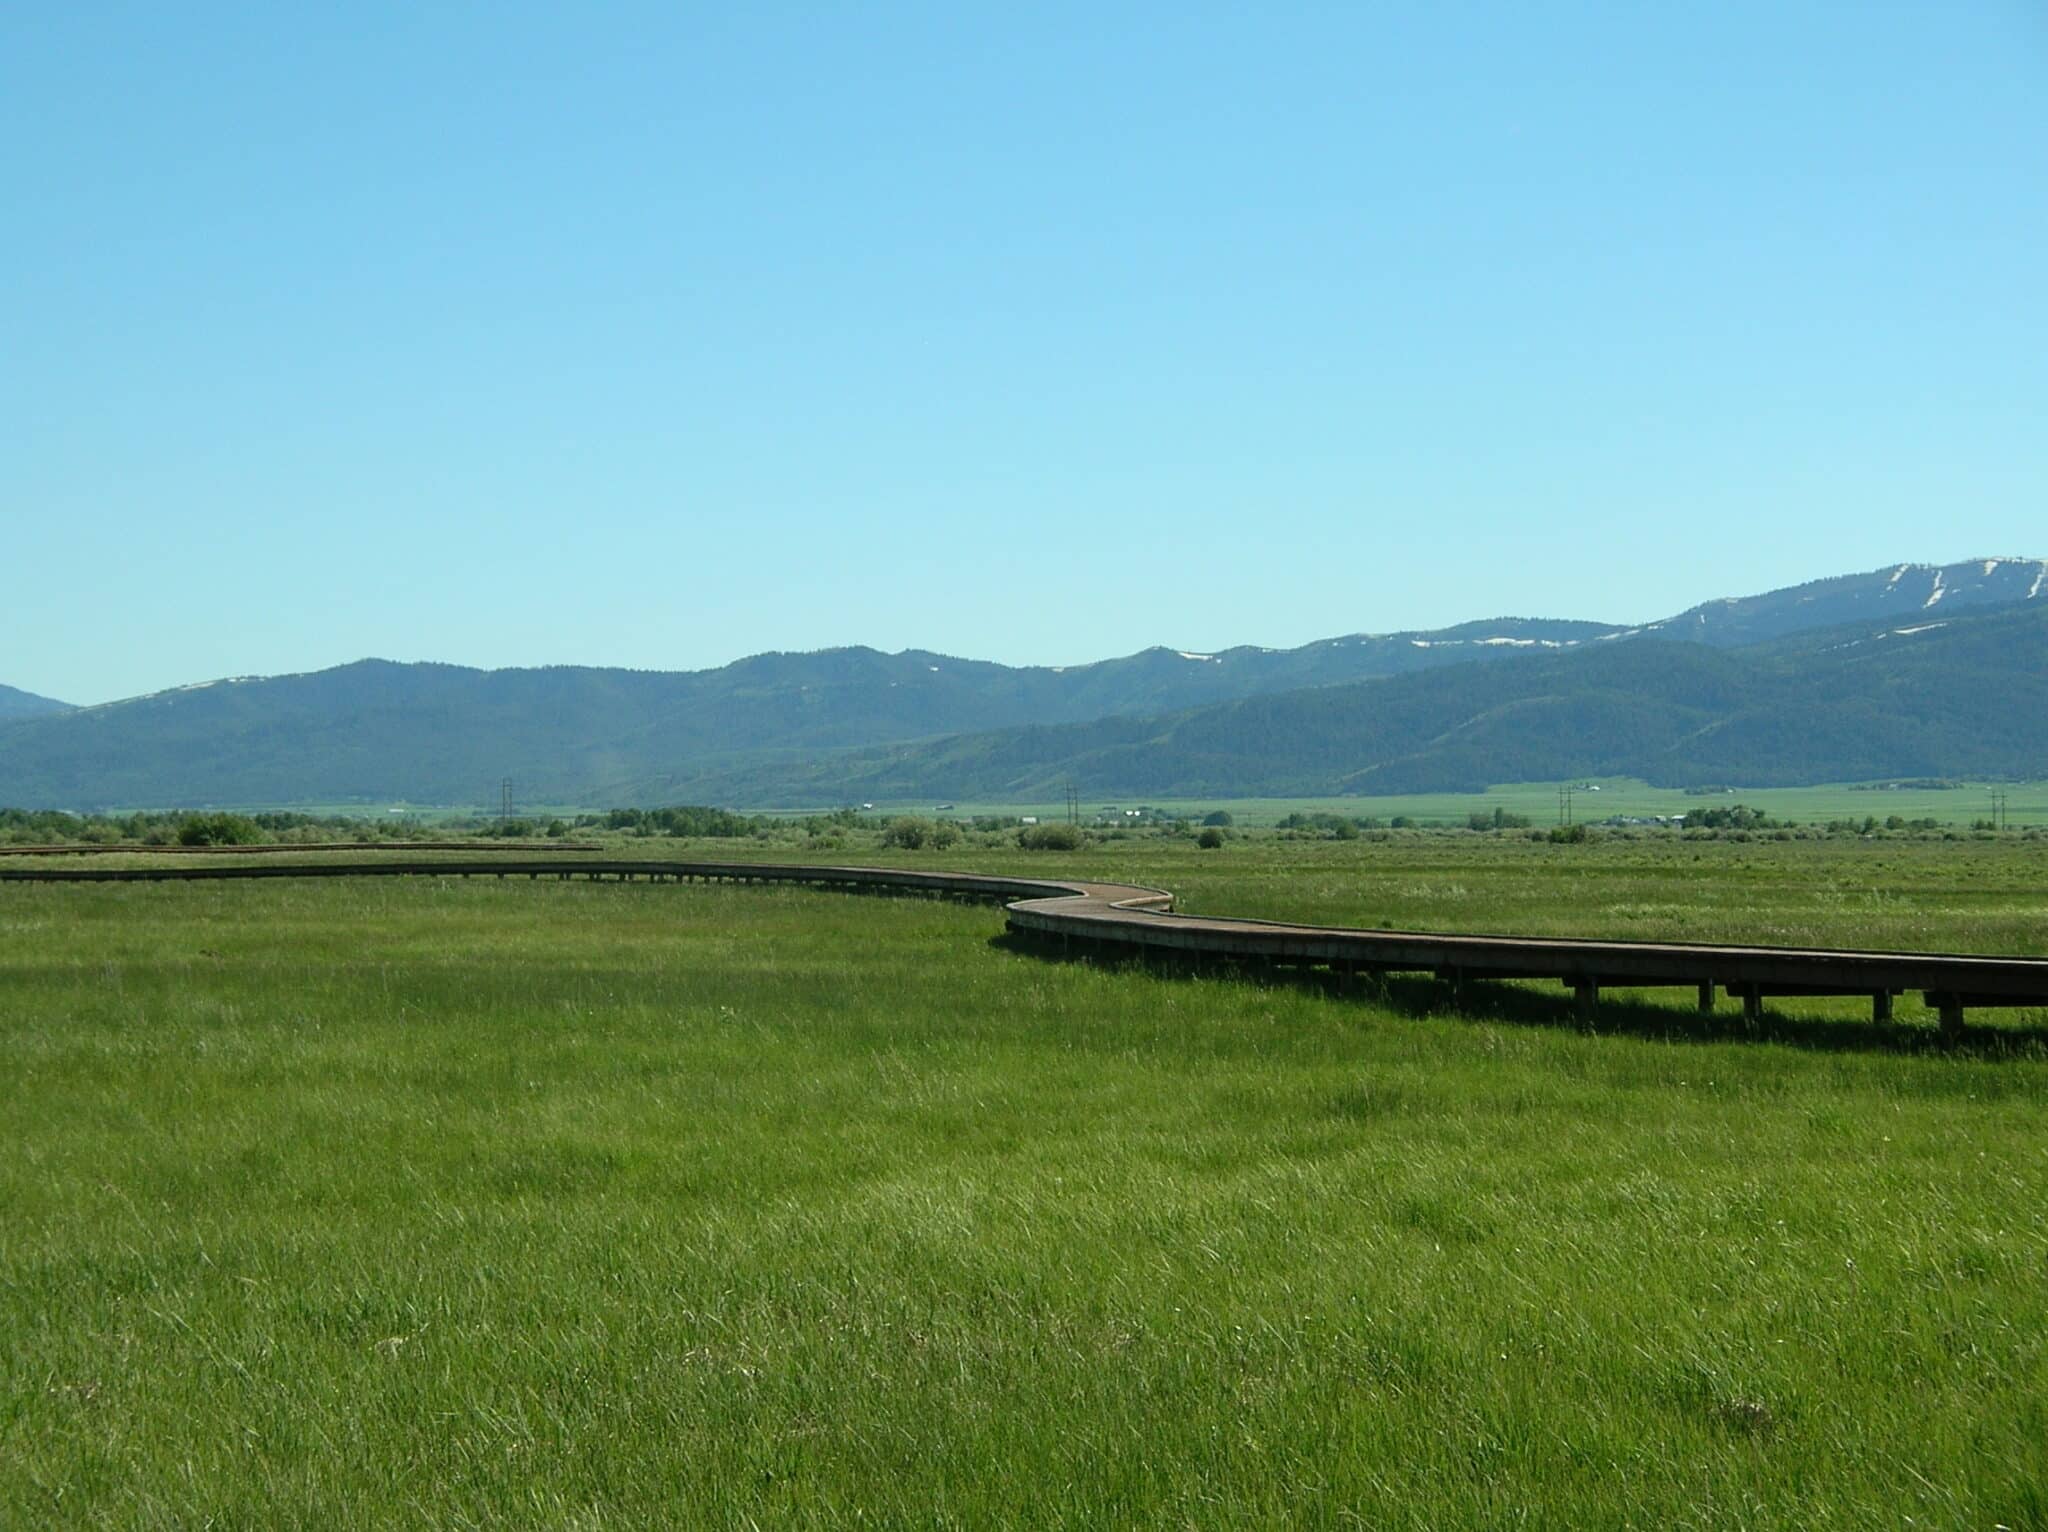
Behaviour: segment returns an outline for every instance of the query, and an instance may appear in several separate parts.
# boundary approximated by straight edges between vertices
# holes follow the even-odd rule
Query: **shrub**
[[[886,848],[897,848],[914,851],[923,849],[932,842],[934,827],[929,820],[907,816],[892,819],[881,833],[880,845]]]
[[[1685,823],[1688,829],[1722,829],[1745,830],[1778,828],[1778,822],[1767,815],[1740,803],[1729,807],[1693,810],[1687,815]],[[1866,822],[1865,831],[1875,829],[1877,823],[1874,818]]]
[[[1032,850],[1077,850],[1084,842],[1079,828],[1065,822],[1022,827],[1018,834],[1019,847]]]
[[[1591,832],[1585,824],[1575,824],[1553,827],[1548,833],[1547,840],[1553,844],[1581,844],[1592,840]]]
[[[1468,828],[1479,831],[1528,828],[1531,822],[1527,816],[1510,813],[1496,806],[1491,812],[1475,811],[1468,815]]]
[[[1304,832],[1312,832],[1315,836],[1327,835],[1340,840],[1356,839],[1363,823],[1355,818],[1327,812],[1306,813],[1296,810],[1278,821],[1278,829],[1299,835]],[[1372,827],[1377,827],[1377,821],[1372,821]]]
[[[264,839],[263,831],[254,821],[244,816],[226,813],[188,817],[178,828],[178,843],[185,846],[242,845],[258,843]]]
[[[1202,818],[1200,822],[1204,827],[1228,827],[1234,825],[1234,818],[1231,812],[1227,810],[1217,810],[1209,813]]]
[[[1199,848],[1212,850],[1222,848],[1226,838],[1222,829],[1212,825],[1203,829],[1197,839]]]

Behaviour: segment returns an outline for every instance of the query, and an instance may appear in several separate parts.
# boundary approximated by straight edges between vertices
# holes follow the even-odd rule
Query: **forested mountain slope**
[[[1705,606],[1644,627],[1505,617],[1422,633],[1355,635],[1283,650],[1242,647],[1208,655],[1160,648],[1084,666],[1013,667],[913,650],[891,655],[864,648],[759,655],[713,670],[681,673],[576,667],[500,670],[368,660],[317,673],[208,682],[80,710],[0,687],[0,803],[70,807],[371,801],[492,802],[507,775],[525,802],[762,801],[764,795],[822,802],[905,792],[955,794],[1074,776],[1138,791],[1166,778],[1203,792],[1279,790],[1279,783],[1349,781],[1360,787],[1550,774],[1544,763],[1593,751],[1667,752],[1661,769],[1773,780],[1828,752],[1810,729],[1780,748],[1767,735],[1778,680],[1738,667],[1736,685],[1755,693],[1755,719],[1703,702],[1719,651],[1842,620],[1910,629],[2043,608],[2044,564],[1986,559],[1939,569],[1904,565]],[[1895,759],[1904,735],[1893,728],[1886,749],[1831,747],[1839,762]],[[1383,681],[1393,688],[1369,705],[1347,695],[1312,696]],[[1490,714],[1459,711],[1472,698],[1492,699]],[[1186,714],[1170,727],[1140,720]],[[1289,741],[1277,757],[1259,741]]]
[[[0,683],[0,721],[43,716],[69,711],[71,705]]]
[[[1092,795],[1310,795],[1479,789],[1496,782],[1630,774],[1662,785],[1784,785],[1903,776],[2011,776],[2048,774],[2048,611],[2037,604],[1898,629],[1859,625],[1733,651],[1638,638],[1566,655],[1541,655],[1419,676],[1254,698],[1147,720],[1108,719],[1085,725],[1015,729],[890,750],[857,751],[791,768],[706,775],[688,785],[699,793],[758,803],[925,796],[998,798],[1040,796],[1071,780]]]

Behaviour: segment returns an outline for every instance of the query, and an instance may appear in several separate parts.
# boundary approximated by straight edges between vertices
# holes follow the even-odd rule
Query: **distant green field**
[[[188,805],[183,807],[218,809],[247,814],[274,812],[300,814],[319,817],[343,817],[375,820],[409,818],[433,823],[484,812],[496,813],[496,807],[386,803],[347,802],[335,803],[302,803],[251,802],[243,803]],[[132,804],[107,808],[103,812],[110,816],[123,816],[137,812],[152,812],[165,806],[159,805],[144,809]]]
[[[1868,817],[1938,818],[1944,825],[1964,826],[1993,814],[1993,791],[2006,795],[2005,815],[2012,827],[2048,825],[2048,780],[1970,785],[1950,790],[1838,785],[1803,788],[1743,788],[1707,796],[1659,788],[1628,778],[1587,778],[1573,783],[1502,784],[1480,793],[1298,799],[1124,799],[1084,794],[1079,805],[1084,823],[1142,806],[1196,816],[1214,809],[1228,809],[1240,824],[1266,827],[1295,812],[1328,812],[1386,820],[1398,816],[1461,825],[1472,812],[1491,813],[1496,807],[1546,826],[1560,821],[1562,789],[1573,786],[1569,810],[1575,820],[1592,822],[1615,815],[1647,817],[1688,813],[1701,807],[1741,803],[1782,819],[1805,823]],[[1064,802],[1001,803],[961,801],[948,814],[1034,815],[1048,820],[1066,817]],[[875,812],[933,813],[938,800],[877,802]]]
[[[479,816],[492,817],[499,813],[499,804],[439,805],[376,802],[303,803],[254,802],[187,806],[249,814],[272,812],[376,821],[409,821],[432,824]],[[572,819],[579,813],[592,812],[588,807],[515,803],[516,817],[545,819],[555,817]],[[128,805],[109,808],[100,812],[117,817],[139,812],[153,812]]]
[[[2048,1016],[2006,1013],[1969,1050],[1941,1053],[1915,1013],[1885,1035],[1843,1001],[1783,1002],[1756,1043],[1733,1020],[1622,998],[1585,1037],[1557,989],[1506,987],[1457,1016],[1426,983],[1366,996],[1050,962],[1008,947],[993,909],[770,888],[386,882],[0,888],[0,1525],[1383,1526],[2040,1526],[2048,1521]],[[1110,842],[1064,858],[988,848],[893,860],[1117,875],[1183,889],[1192,908],[1320,919],[2042,952],[2048,933],[2048,845],[2038,842],[1598,843],[1413,836],[1388,842]],[[649,854],[719,855],[745,846],[664,842]]]
[[[1953,789],[1892,788],[1882,784],[1821,786],[1809,788],[1743,788],[1707,796],[1654,787],[1629,778],[1588,778],[1574,781],[1570,809],[1573,819],[1592,822],[1612,816],[1667,817],[1708,806],[1742,803],[1778,818],[1804,823],[1874,817],[1933,818],[1948,826],[1965,826],[1993,815],[1993,792],[2005,794],[2004,821],[2014,828],[2048,826],[2048,780],[1968,785]],[[1385,820],[1402,815],[1424,822],[1462,825],[1472,812],[1490,813],[1497,807],[1545,826],[1560,821],[1562,782],[1496,785],[1482,793],[1444,793],[1378,797],[1133,799],[1086,793],[1079,802],[1083,823],[1123,817],[1123,811],[1141,807],[1196,817],[1216,809],[1228,809],[1238,823],[1253,827],[1273,825],[1290,814],[1326,812]],[[404,818],[430,823],[497,813],[497,804],[433,805],[383,803],[285,804],[221,804],[236,812],[280,811],[382,820]],[[955,801],[934,798],[881,800],[852,806],[871,814],[1065,818],[1065,802]],[[525,818],[573,818],[593,812],[593,806],[518,803],[515,812]],[[804,818],[820,809],[748,804],[740,812]]]

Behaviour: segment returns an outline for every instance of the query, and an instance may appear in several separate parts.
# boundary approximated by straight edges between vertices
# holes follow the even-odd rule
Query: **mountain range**
[[[81,709],[0,686],[0,803],[69,807],[372,801],[489,802],[508,775],[523,801],[601,805],[688,801],[797,806],[883,798],[1036,796],[1069,780],[1094,793],[1221,796],[1468,789],[1494,782],[1613,772],[1670,784],[1815,782],[1906,775],[2032,775],[2048,770],[2048,561],[1987,558],[1949,566],[1902,565],[1699,606],[1644,626],[1509,617],[1430,631],[1351,635],[1284,650],[1242,647],[1205,655],[1161,647],[1084,666],[1019,668],[913,650],[891,655],[864,648],[765,654],[699,673],[562,667],[492,671],[368,660],[306,675],[225,679]]]
[[[846,752],[793,767],[706,774],[687,785],[696,795],[714,797],[743,788],[765,802],[929,797],[1009,800],[1054,797],[1067,780],[1127,796],[1184,797],[1261,795],[1312,796],[1482,790],[1493,783],[1629,775],[1661,785],[1793,785],[1883,778],[2048,776],[2048,605],[2036,604],[1903,628],[1839,627],[1731,650],[1645,639],[1572,655],[1528,655],[1505,663],[1256,697],[1165,716],[1019,728],[904,746]]]

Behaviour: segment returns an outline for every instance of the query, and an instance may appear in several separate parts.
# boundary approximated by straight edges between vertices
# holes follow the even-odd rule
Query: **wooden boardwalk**
[[[1869,999],[1875,1020],[1890,1020],[1894,997],[1918,991],[1939,1014],[1943,1037],[1960,1038],[1968,1009],[2048,1006],[2048,959],[1665,942],[1612,941],[1352,929],[1175,914],[1170,892],[1134,885],[887,868],[771,863],[513,857],[500,854],[477,860],[391,860],[317,863],[219,860],[134,868],[0,868],[0,883],[172,882],[291,878],[438,877],[666,882],[782,883],[854,891],[960,898],[1002,904],[1011,930],[1066,947],[1280,966],[1325,967],[1347,978],[1360,973],[1429,973],[1449,983],[1455,999],[1474,980],[1555,980],[1574,990],[1582,1019],[1590,1022],[1603,989],[1674,988],[1692,989],[1701,1008],[1711,1008],[1718,991],[1739,998],[1753,1021],[1771,996],[1851,996]]]

